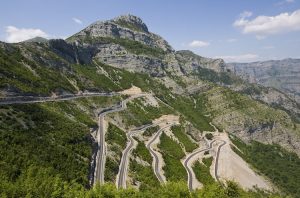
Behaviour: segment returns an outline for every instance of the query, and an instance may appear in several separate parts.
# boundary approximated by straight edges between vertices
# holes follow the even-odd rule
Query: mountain
[[[34,37],[34,38],[23,41],[24,42],[39,42],[43,43],[48,42],[48,39],[41,37]]]
[[[297,96],[300,96],[300,59],[284,59],[282,60],[273,60],[260,62],[244,63],[231,63],[227,65],[235,74],[252,83],[257,83],[267,87],[273,87],[277,89],[287,93],[291,93]],[[298,98],[298,102],[300,101]]]
[[[159,196],[173,189],[178,195],[179,191],[188,197],[192,196],[186,184],[189,172],[183,161],[199,147],[212,146],[203,155],[199,163],[188,164],[194,171],[198,181],[198,187],[207,186],[198,192],[204,196],[208,193],[215,193],[229,198],[232,191],[239,197],[267,195],[262,192],[251,192],[253,183],[270,190],[274,188],[279,192],[297,197],[299,189],[300,124],[299,118],[300,110],[298,103],[288,95],[275,89],[248,82],[241,77],[221,59],[213,59],[200,56],[186,50],[176,51],[160,36],[150,32],[145,23],[138,17],[131,15],[124,15],[111,20],[96,22],[65,40],[59,39],[51,39],[46,42],[24,42],[13,44],[0,42],[0,157],[0,192],[9,197],[39,196],[42,192],[46,197],[67,194],[74,197],[81,193],[88,193],[92,196],[96,193],[108,193],[116,190],[110,185],[94,188],[89,191],[85,188],[102,181],[115,183],[119,186],[129,186],[140,189],[145,197]],[[212,171],[223,145],[231,165],[222,165],[221,170],[223,174],[219,178],[216,172]],[[101,159],[100,152],[105,152],[104,175],[98,172]],[[218,182],[235,179],[243,188],[229,182],[224,190]],[[157,159],[163,161],[158,172],[163,173],[161,178],[152,166]],[[137,191],[118,191],[120,197],[131,192],[136,195]],[[128,170],[124,177],[118,173],[122,170]],[[160,187],[160,181],[166,181],[168,185]],[[235,167],[243,173],[239,174],[230,168]],[[132,152],[127,161],[123,155]],[[219,161],[227,161],[222,153]],[[247,182],[240,177],[247,173]],[[104,135],[105,144],[99,140]],[[151,151],[151,141],[156,148]],[[265,177],[258,176],[256,171]],[[228,144],[222,145],[222,141]]]

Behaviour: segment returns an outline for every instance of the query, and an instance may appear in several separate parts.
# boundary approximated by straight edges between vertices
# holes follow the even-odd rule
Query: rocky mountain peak
[[[122,15],[115,18],[112,21],[116,23],[121,26],[126,27],[133,30],[147,32],[148,34],[148,28],[144,22],[143,23],[142,19],[136,16],[129,14],[125,15]]]

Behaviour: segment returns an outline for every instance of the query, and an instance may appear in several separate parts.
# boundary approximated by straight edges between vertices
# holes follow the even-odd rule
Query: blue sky
[[[171,0],[111,0],[107,1],[97,0],[74,0],[70,1],[64,0],[53,0],[49,1],[35,0],[11,0],[1,2],[0,11],[0,41],[14,42],[38,35],[50,38],[67,37],[77,32],[95,21],[110,19],[120,15],[129,13],[141,17],[151,31],[164,37],[176,50],[189,49],[202,56],[213,57],[221,57],[229,62],[233,61],[246,62],[260,60],[291,58],[300,58],[300,0],[228,0],[224,1],[210,0],[191,0],[187,1]]]

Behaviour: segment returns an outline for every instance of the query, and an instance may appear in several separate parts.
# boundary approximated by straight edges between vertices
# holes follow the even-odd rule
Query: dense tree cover
[[[187,178],[187,174],[185,169],[180,161],[185,155],[181,148],[179,144],[164,133],[162,133],[160,139],[160,144],[158,144],[158,148],[159,148],[164,160],[165,164],[163,168],[167,181],[177,181],[181,180],[185,181]]]
[[[92,143],[89,133],[89,129],[85,124],[94,124],[91,120],[81,118],[86,118],[83,113],[79,113],[71,120],[61,109],[71,108],[75,110],[75,107],[66,105],[65,103],[60,103],[53,106],[50,104],[30,104],[3,106],[0,107],[0,115],[1,119],[0,130],[0,172],[1,180],[13,183],[16,182],[22,173],[27,171],[29,167],[33,165],[39,167],[52,168],[56,174],[60,174],[61,178],[67,181],[73,180],[84,186],[88,184],[87,177],[89,169],[89,163],[92,153]]]
[[[181,126],[172,126],[171,130],[172,130],[173,133],[178,140],[182,143],[185,148],[185,149],[187,152],[191,152],[197,148],[198,148],[198,145],[192,141],[184,131],[184,128]]]
[[[254,141],[251,142],[251,144],[247,145],[237,138],[231,135],[232,142],[240,149],[240,151],[234,147],[232,147],[234,151],[246,160],[247,162],[251,164],[263,174],[270,178],[272,182],[281,189],[284,193],[292,195],[294,197],[300,197],[300,160],[298,156],[294,153],[289,152],[284,149],[278,145],[270,145],[264,144]]]
[[[125,189],[116,189],[115,184],[109,183],[101,186],[97,185],[91,189],[87,189],[74,181],[66,182],[59,175],[55,175],[53,169],[40,167],[31,166],[27,171],[22,173],[18,180],[13,184],[0,180],[0,197],[36,197],[59,198],[72,198],[76,197],[81,198],[105,198],[109,197],[114,198],[139,198],[143,197],[148,198],[154,198],[159,197],[172,198],[176,197],[193,198],[199,197],[208,198],[235,198],[239,197],[244,198],[263,198],[267,197],[271,198],[280,197],[275,195],[270,195],[260,191],[252,191],[246,192],[233,183],[229,183],[227,187],[224,188],[217,184],[206,185],[203,189],[192,192],[190,192],[187,187],[185,182],[168,182],[167,184],[143,191],[139,191],[133,188]]]
[[[0,72],[1,76],[0,81],[0,89],[14,88],[21,92],[33,94],[47,95],[52,91],[58,91],[63,90],[73,92],[76,90],[67,79],[63,77],[64,70],[63,72],[61,68],[54,68],[44,67],[40,65],[36,62],[30,60],[22,55],[20,49],[10,46],[10,50],[4,50],[0,45]],[[27,67],[25,66],[30,65]]]

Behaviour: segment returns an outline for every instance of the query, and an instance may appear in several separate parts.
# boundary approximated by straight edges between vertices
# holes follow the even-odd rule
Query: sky
[[[66,38],[79,31],[90,24],[98,20],[108,20],[120,15],[131,14],[138,16],[145,22],[151,32],[159,34],[171,44],[175,50],[190,50],[201,56],[216,58],[222,58],[227,62],[250,62],[274,59],[295,58],[300,58],[300,0],[190,0],[186,1],[180,0],[76,0],[69,1],[65,0],[10,0],[0,2],[0,40],[6,42],[17,42],[38,36],[49,38]]]

